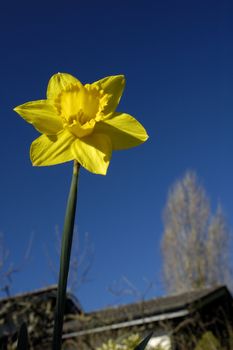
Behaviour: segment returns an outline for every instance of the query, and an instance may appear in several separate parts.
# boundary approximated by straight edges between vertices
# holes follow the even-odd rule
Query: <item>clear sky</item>
[[[94,247],[94,256],[88,282],[79,289],[77,295],[85,310],[90,310],[113,304],[133,300],[133,297],[113,296],[107,289],[115,281],[120,283],[122,276],[126,276],[140,293],[144,293],[150,280],[156,282],[146,297],[163,294],[161,279],[161,263],[160,244],[163,227],[162,214],[169,186],[188,169],[195,169],[210,197],[214,209],[220,200],[232,227],[233,197],[232,193],[233,171],[233,5],[231,0],[194,0],[187,1],[175,0],[121,0],[117,2],[101,0],[33,1],[2,1],[0,6],[1,80],[0,116],[1,120],[0,150],[1,154],[0,207],[0,228],[10,252],[9,260],[22,270],[13,277],[12,292],[17,293],[43,287],[56,282],[49,267],[45,252],[46,246],[55,262],[55,227],[62,229],[66,202],[73,164],[68,163],[53,167],[36,168],[31,166],[29,155],[30,144],[38,135],[34,128],[25,122],[13,111],[13,107],[28,101],[45,98],[47,83],[51,75],[58,72],[67,72],[79,78],[83,83],[92,82],[108,75],[125,74],[127,82],[125,91],[118,110],[135,116],[146,128],[150,137],[146,143],[133,149],[114,153],[107,176],[94,175],[81,170],[77,216],[76,221],[81,243],[87,232]],[[33,236],[30,258],[26,261],[22,260],[29,240]]]

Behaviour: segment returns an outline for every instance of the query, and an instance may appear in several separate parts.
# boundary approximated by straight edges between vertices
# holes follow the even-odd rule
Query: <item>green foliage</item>
[[[142,340],[141,339],[139,335],[140,334],[133,334],[127,337],[122,338],[114,340],[110,339],[95,350],[144,350],[146,347],[152,335],[152,333],[149,334],[149,335]],[[153,347],[153,350],[163,350],[165,349],[161,346],[156,346],[156,348]]]
[[[139,335],[138,334],[134,334],[127,337],[115,340],[111,339],[104,343],[99,347],[95,350],[134,350],[137,345],[139,344],[140,340],[141,340]]]
[[[208,331],[206,332],[205,332],[197,344],[195,348],[195,350],[221,350],[221,346],[219,342],[215,336],[214,336],[212,332]]]

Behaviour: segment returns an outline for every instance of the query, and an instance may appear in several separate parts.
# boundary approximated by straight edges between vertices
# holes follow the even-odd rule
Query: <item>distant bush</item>
[[[221,346],[219,342],[216,337],[215,337],[211,331],[206,331],[198,342],[195,348],[195,350],[222,350]]]
[[[95,350],[134,350],[140,342],[142,340],[139,334],[134,334],[127,337],[118,339],[116,340],[111,339],[104,343],[99,347]],[[146,349],[149,350],[164,350],[165,348],[161,345],[153,346],[149,346],[147,345]]]
[[[139,343],[141,339],[139,335],[138,334],[134,334],[127,337],[115,340],[111,339],[104,343],[99,347],[95,350],[134,350],[135,348]]]

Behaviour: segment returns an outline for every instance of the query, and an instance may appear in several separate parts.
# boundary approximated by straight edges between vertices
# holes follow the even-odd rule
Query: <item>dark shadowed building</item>
[[[27,325],[30,343],[30,349],[51,349],[51,341],[53,326],[55,303],[56,305],[56,296],[57,286],[53,285],[42,289],[27,293],[20,294],[9,298],[0,299],[0,350],[10,349],[11,350],[16,348],[17,336],[20,325],[25,322]],[[74,315],[77,316],[82,312],[81,307],[77,299],[71,294],[67,293],[67,296],[65,308],[65,319],[70,320]]]
[[[144,337],[148,332],[154,331],[149,346],[154,349],[159,343],[164,349],[181,350],[194,349],[197,340],[207,331],[211,331],[219,340],[224,349],[230,349],[229,340],[232,329],[232,297],[227,288],[222,286],[215,288],[198,290],[176,295],[148,300],[126,305],[108,308],[93,312],[84,313],[78,302],[71,294],[67,294],[65,318],[63,332],[64,349],[75,349],[84,350],[95,349],[109,339],[117,340],[125,336],[137,333]],[[56,287],[51,287],[32,293],[27,293],[0,301],[0,339],[3,349],[7,349],[7,343],[14,342],[17,336],[17,329],[22,322],[27,322],[29,335],[32,349],[50,349],[53,323],[53,312],[55,304]]]

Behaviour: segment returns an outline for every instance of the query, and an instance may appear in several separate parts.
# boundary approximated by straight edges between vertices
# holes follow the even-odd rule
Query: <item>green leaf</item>
[[[139,346],[138,344],[134,350],[144,350],[148,343],[150,339],[153,334],[153,332],[152,332],[144,338],[139,344]]]
[[[20,327],[18,337],[17,350],[27,350],[29,349],[28,338],[28,334],[27,327],[26,323],[23,323]]]

